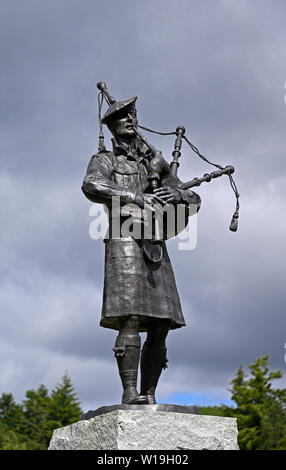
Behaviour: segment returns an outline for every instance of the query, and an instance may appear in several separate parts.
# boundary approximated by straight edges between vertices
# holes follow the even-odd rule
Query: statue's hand
[[[177,204],[181,202],[182,198],[180,191],[176,189],[171,187],[164,186],[153,190],[154,194],[164,201],[164,203],[170,203]]]
[[[165,205],[165,201],[159,195],[146,193],[137,192],[134,202],[142,208],[148,208],[152,210],[153,211],[158,210],[162,210],[162,206]]]

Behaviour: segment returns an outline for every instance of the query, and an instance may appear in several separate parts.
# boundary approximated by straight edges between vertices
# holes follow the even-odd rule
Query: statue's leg
[[[139,318],[136,316],[130,316],[120,318],[121,327],[115,343],[114,351],[118,366],[119,372],[123,387],[122,404],[147,404],[147,398],[139,396],[137,389],[137,380],[140,351],[141,341],[139,333]]]
[[[170,324],[168,320],[160,320],[154,319],[147,332],[147,337],[142,349],[141,358],[141,396],[147,396],[148,404],[156,404],[155,396],[155,392],[162,369],[167,367],[167,360],[166,356],[167,350],[165,341],[170,327]]]

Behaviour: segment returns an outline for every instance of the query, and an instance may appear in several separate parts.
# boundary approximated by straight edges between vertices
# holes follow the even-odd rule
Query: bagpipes
[[[179,189],[189,189],[200,185],[204,182],[208,182],[223,175],[227,175],[236,198],[236,208],[231,221],[229,228],[233,232],[237,231],[239,214],[239,194],[232,175],[236,169],[231,165],[223,166],[211,162],[192,144],[185,134],[185,128],[179,125],[174,132],[161,132],[153,130],[143,126],[137,125],[134,130],[139,139],[145,144],[150,151],[152,156],[149,163],[149,179],[152,190],[157,189],[162,181],[162,175],[164,175],[164,181],[168,180],[172,186],[172,181],[176,184]],[[183,140],[187,143],[195,154],[207,163],[217,168],[219,170],[204,174],[201,178],[194,178],[188,182],[182,183],[177,178],[178,169],[180,165],[179,160],[181,156],[181,149]],[[129,100],[118,102],[110,95],[104,82],[98,82],[97,86],[100,91],[98,98],[99,115],[98,115],[100,131],[99,136],[99,150],[105,150],[102,128],[102,124],[113,113],[117,112],[132,104],[134,104],[137,98],[134,97]],[[146,131],[163,136],[175,134],[176,138],[172,154],[173,158],[172,162],[168,164],[159,151],[138,131],[137,127]],[[103,119],[101,117],[101,110],[104,98],[109,106],[109,108]]]

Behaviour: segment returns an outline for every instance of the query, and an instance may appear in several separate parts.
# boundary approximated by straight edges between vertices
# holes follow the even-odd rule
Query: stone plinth
[[[141,406],[142,409],[133,409],[134,405],[124,407],[128,409],[118,409],[114,406],[110,407],[113,411],[102,413],[88,412],[95,413],[95,417],[85,419],[66,427],[55,429],[50,443],[49,450],[204,450],[238,450],[237,439],[237,430],[236,419],[232,418],[191,414],[188,407],[177,407],[188,409],[184,412],[164,411],[156,411],[159,407],[171,405],[159,405],[155,406],[149,405]]]

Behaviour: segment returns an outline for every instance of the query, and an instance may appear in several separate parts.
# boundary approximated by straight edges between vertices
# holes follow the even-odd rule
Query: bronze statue
[[[114,348],[115,355],[123,388],[122,404],[156,404],[155,391],[162,369],[167,367],[166,340],[169,330],[186,326],[172,268],[164,239],[124,236],[115,236],[110,229],[105,239],[105,271],[101,326],[119,331]],[[188,207],[195,206],[199,211],[200,203],[200,196],[187,188],[201,184],[199,179],[192,180],[191,184],[182,183],[177,176],[178,161],[184,130],[183,126],[177,127],[175,149],[173,153],[174,160],[171,165],[161,155],[138,131],[137,114],[135,104],[137,97],[122,101],[116,101],[109,93],[104,82],[99,82],[98,87],[101,91],[101,99],[105,98],[109,106],[107,111],[100,121],[100,139],[99,152],[91,157],[83,183],[82,189],[86,197],[92,202],[104,204],[109,210],[109,228],[116,218],[121,227],[127,216],[124,212],[124,206],[131,204],[137,208],[136,220],[143,223],[143,211],[147,208],[155,211],[167,205],[180,205],[185,207],[186,223],[189,215]],[[111,152],[105,149],[101,124],[106,125],[113,135]],[[141,376],[141,390],[137,392],[137,378],[141,345],[140,332],[147,332],[147,337],[142,349],[140,362]],[[112,213],[112,200],[115,196],[120,198],[120,212]],[[209,181],[218,171],[206,176],[201,181]],[[234,168],[229,166],[222,173],[230,175]]]

